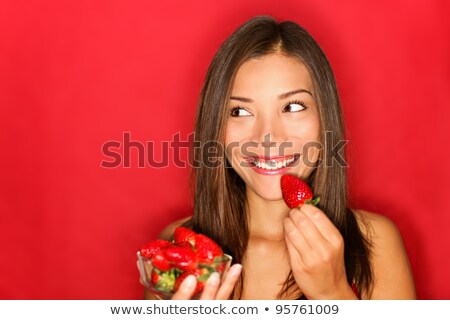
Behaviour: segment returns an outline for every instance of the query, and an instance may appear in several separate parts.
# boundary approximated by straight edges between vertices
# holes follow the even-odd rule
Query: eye
[[[251,116],[252,114],[248,111],[245,109],[241,107],[239,107],[235,106],[237,107],[232,107],[230,110],[230,116],[235,117],[240,117]]]
[[[283,108],[283,112],[298,112],[306,109],[308,107],[301,101],[296,100],[294,101],[289,101],[285,107]]]

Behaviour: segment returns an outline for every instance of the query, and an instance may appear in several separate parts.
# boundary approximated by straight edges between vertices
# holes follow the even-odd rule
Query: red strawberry
[[[160,279],[160,275],[154,270],[156,269],[153,269],[151,275],[151,279],[152,283],[156,285],[157,283]]]
[[[186,241],[191,243],[192,246],[195,246],[195,237],[196,233],[190,229],[183,227],[177,227],[174,232],[173,239],[174,237],[174,243],[178,243]]]
[[[141,247],[140,254],[145,257],[150,258],[158,251],[163,248],[167,247],[172,246],[172,243],[168,241],[160,239],[159,239],[152,241]]]
[[[191,248],[183,247],[170,247],[164,250],[164,254],[168,261],[173,262],[173,266],[182,270],[186,270],[193,269],[197,268],[198,262],[197,255],[195,251]]]
[[[194,269],[196,270],[191,270],[183,272],[176,280],[174,288],[176,292],[177,291],[179,287],[184,280],[187,276],[192,275],[196,276],[197,280],[197,284],[194,292],[193,295],[195,295],[203,291],[204,287],[204,283],[206,280],[208,278],[202,275],[208,273],[207,269]]]
[[[221,260],[219,257],[218,261],[219,260],[216,264],[216,271],[220,273],[224,273],[222,272],[224,271],[227,264],[220,261]]]
[[[190,242],[186,241],[182,241],[177,243],[176,242],[175,247],[181,247],[192,248],[192,246]]]
[[[198,258],[200,262],[207,263],[212,263],[215,257],[222,256],[223,254],[221,247],[210,238],[202,234],[197,234],[195,239]]]
[[[171,249],[169,248],[158,251],[154,254],[151,260],[153,267],[158,269],[162,271],[168,271],[171,267],[171,266],[165,254],[165,250]]]
[[[306,203],[318,204],[319,198],[312,200],[312,192],[308,185],[302,180],[294,176],[290,175],[283,175],[281,178],[281,187],[283,198],[288,207],[292,209],[300,206]]]

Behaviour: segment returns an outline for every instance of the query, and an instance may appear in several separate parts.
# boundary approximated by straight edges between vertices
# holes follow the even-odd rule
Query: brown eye
[[[233,117],[240,117],[249,116],[252,114],[243,108],[239,107],[233,107],[232,109],[231,107],[230,115]]]
[[[283,112],[298,112],[306,109],[307,108],[303,102],[299,101],[291,101],[283,108]]]

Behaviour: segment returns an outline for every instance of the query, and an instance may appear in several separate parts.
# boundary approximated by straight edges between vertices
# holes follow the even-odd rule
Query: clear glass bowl
[[[137,255],[141,280],[143,285],[153,294],[165,300],[170,300],[176,290],[166,291],[162,291],[157,288],[152,282],[152,276],[153,266],[150,258],[145,257],[141,255],[138,250]],[[225,254],[220,259],[216,258],[214,263],[208,264],[202,264],[199,266],[206,268],[214,268],[219,274],[221,278],[222,278],[229,268],[231,264],[232,258],[229,254]],[[192,298],[195,299],[200,296],[201,292]]]

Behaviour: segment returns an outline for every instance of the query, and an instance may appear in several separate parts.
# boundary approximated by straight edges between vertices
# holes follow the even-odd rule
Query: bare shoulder
[[[178,227],[191,218],[191,216],[187,217],[174,221],[166,226],[162,231],[159,236],[160,239],[170,240],[176,228]]]
[[[388,217],[375,213],[358,209],[360,210],[353,210],[356,214],[357,221],[362,231],[369,240],[376,243],[385,242],[396,241],[401,240],[401,236],[396,226]]]
[[[371,299],[416,299],[413,277],[406,251],[404,247],[402,237],[396,225],[386,216],[363,210],[354,210],[360,227],[367,239],[372,245],[371,259],[374,275],[374,286]]]

